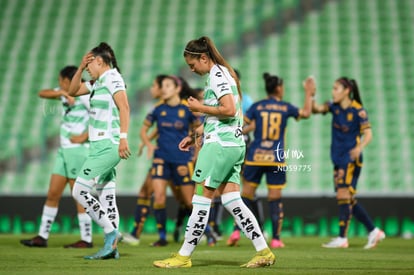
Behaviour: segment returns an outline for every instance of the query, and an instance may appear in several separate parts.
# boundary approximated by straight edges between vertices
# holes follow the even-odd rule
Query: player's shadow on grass
[[[210,266],[214,265],[231,266],[240,266],[242,263],[240,261],[232,260],[221,260],[213,259],[207,260],[209,259],[204,259],[200,260],[199,259],[195,260],[192,260],[192,265],[193,267],[200,266]]]

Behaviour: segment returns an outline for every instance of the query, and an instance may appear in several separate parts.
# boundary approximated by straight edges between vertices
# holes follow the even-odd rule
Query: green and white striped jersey
[[[114,94],[119,91],[126,90],[124,81],[119,72],[115,69],[110,69],[103,74],[92,84],[87,81],[86,86],[90,92],[90,107],[89,134],[89,141],[96,141],[106,139],[110,139],[114,144],[119,144],[120,126],[120,122],[119,111],[113,98]]]
[[[76,143],[72,143],[69,138],[74,135],[79,135],[87,131],[88,127],[89,115],[89,95],[84,95],[79,97],[75,97],[75,102],[73,105],[69,105],[67,99],[62,96],[61,98],[62,106],[63,104],[62,117],[60,131],[60,144],[62,148],[71,148],[81,146],[85,146],[88,142],[82,144]],[[54,89],[59,91],[59,88]]]
[[[236,113],[234,117],[220,118],[219,117],[206,114],[204,125],[204,143],[217,142],[224,147],[244,146],[245,144],[242,133],[243,117],[241,106],[241,100],[238,94],[236,81],[231,76],[226,67],[216,64],[211,69],[209,73],[204,91],[204,105],[211,106],[219,106],[219,99],[223,96],[229,94],[233,95],[236,106]]]

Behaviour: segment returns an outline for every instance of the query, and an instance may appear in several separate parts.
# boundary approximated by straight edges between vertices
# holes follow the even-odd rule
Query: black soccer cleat
[[[48,246],[47,241],[47,239],[45,239],[40,236],[37,236],[31,239],[21,240],[20,239],[20,243],[26,246],[31,247],[46,247]]]
[[[151,244],[150,246],[157,247],[167,246],[168,245],[168,241],[167,241],[163,239],[159,239],[159,240]]]
[[[76,242],[71,244],[65,245],[64,244],[64,248],[91,248],[93,247],[93,243],[91,241],[90,243],[83,240],[80,240]]]

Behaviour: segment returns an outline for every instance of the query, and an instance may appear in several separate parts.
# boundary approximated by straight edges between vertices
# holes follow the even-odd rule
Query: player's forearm
[[[308,93],[305,94],[304,106],[301,113],[301,117],[304,118],[309,118],[312,112],[312,108],[313,102],[312,96]]]
[[[321,105],[317,104],[313,99],[312,102],[312,113],[326,113],[328,110],[328,108],[326,104]]]
[[[140,131],[140,136],[142,141],[145,145],[145,146],[149,147],[147,146],[151,145],[150,137],[148,135],[149,126],[145,125],[143,125]]]
[[[236,113],[236,111],[235,107],[233,108],[220,105],[216,106],[208,106],[204,105],[200,108],[200,112],[201,112],[205,114],[221,117],[234,117]]]
[[[128,133],[129,126],[130,112],[129,107],[128,105],[124,105],[126,106],[122,106],[119,110],[120,122],[120,133]]]
[[[364,130],[364,132],[361,143],[360,144],[361,152],[372,140],[372,131],[369,127],[369,129]]]
[[[38,93],[39,97],[47,99],[58,99],[64,94],[60,91],[56,91],[52,89],[46,89],[42,90]]]
[[[83,69],[79,68],[78,69],[72,79],[69,87],[68,91],[67,91],[70,96],[76,96],[76,95],[79,90],[81,86],[82,74]]]

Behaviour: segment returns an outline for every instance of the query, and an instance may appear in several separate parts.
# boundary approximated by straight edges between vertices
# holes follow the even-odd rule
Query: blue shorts
[[[155,158],[153,162],[151,170],[151,174],[153,179],[157,179],[172,180],[174,186],[193,185],[195,184],[191,179],[191,174],[193,169],[192,167],[192,163],[185,163],[181,164],[177,163],[172,163],[159,158]]]
[[[276,169],[279,167],[271,166],[258,166],[244,165],[243,175],[244,179],[257,185],[259,185],[264,174],[266,177],[266,182],[269,188],[275,188],[280,189],[285,187],[286,183],[286,172],[282,169]]]
[[[360,163],[352,162],[345,165],[335,165],[334,168],[334,175],[333,173],[335,187],[335,191],[339,188],[348,188],[352,194],[355,194],[357,189],[357,183],[361,170],[362,165]]]

